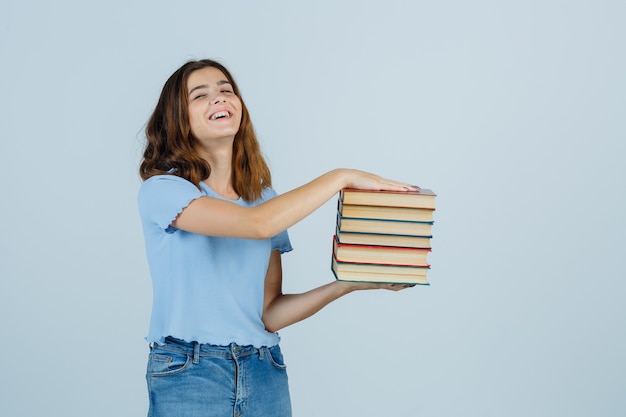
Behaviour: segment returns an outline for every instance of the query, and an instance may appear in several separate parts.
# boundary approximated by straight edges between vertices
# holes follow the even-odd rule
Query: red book
[[[333,254],[337,261],[342,262],[372,264],[390,265],[417,266],[425,267],[429,266],[427,262],[427,255],[431,249],[402,247],[363,245],[340,243],[338,242],[336,236],[333,236]]]

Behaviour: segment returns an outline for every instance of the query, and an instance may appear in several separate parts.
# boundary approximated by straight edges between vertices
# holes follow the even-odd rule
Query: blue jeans
[[[291,406],[286,369],[279,346],[257,348],[232,344],[228,346],[218,346],[206,344],[191,343],[168,337],[164,346],[156,344],[151,345],[146,377],[150,404],[148,417],[291,417]]]

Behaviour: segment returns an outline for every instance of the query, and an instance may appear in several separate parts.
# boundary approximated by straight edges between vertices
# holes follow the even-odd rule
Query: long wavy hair
[[[200,182],[209,177],[211,172],[210,164],[200,156],[196,149],[198,142],[191,132],[188,113],[188,105],[187,82],[191,73],[202,68],[213,67],[221,71],[232,85],[234,93],[240,98],[242,106],[242,118],[240,126],[233,143],[232,168],[232,184],[234,191],[246,201],[253,201],[261,197],[263,188],[271,187],[271,173],[262,153],[246,106],[241,96],[238,86],[229,71],[221,64],[213,60],[203,59],[186,63],[173,73],[165,83],[155,109],[148,122],[145,131],[147,141],[139,171],[141,178],[145,180],[155,175],[172,174],[186,179],[200,188]]]

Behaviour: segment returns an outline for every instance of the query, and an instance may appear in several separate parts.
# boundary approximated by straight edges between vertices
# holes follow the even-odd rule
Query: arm
[[[274,332],[311,316],[333,301],[355,290],[376,289],[400,290],[409,287],[400,285],[347,282],[343,281],[335,281],[301,294],[282,294],[282,275],[281,256],[278,251],[273,251],[271,255],[265,282],[264,307],[262,319],[267,331]]]
[[[256,239],[269,238],[290,227],[312,213],[340,190],[346,187],[382,190],[407,190],[413,187],[405,183],[388,180],[375,175],[360,171],[345,169],[338,169],[329,172],[306,184],[255,207],[242,207],[224,200],[205,197],[192,201],[173,222],[173,226],[189,232],[206,235]]]

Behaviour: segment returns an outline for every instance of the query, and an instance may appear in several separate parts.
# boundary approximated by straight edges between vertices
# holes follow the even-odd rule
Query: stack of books
[[[427,256],[431,249],[432,228],[436,194],[427,188],[416,191],[398,192],[345,189],[340,191],[338,200],[336,232],[333,238],[332,263],[331,268],[337,280],[428,285],[427,274],[430,267],[427,261]]]

